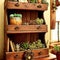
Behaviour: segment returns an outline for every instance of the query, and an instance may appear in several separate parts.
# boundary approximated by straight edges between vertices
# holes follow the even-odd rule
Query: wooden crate
[[[47,25],[8,25],[7,28],[7,33],[32,33],[37,32],[35,33],[40,32],[47,32]]]
[[[14,9],[27,10],[43,10],[41,11],[47,10],[47,6],[48,8],[47,4],[36,3],[32,4],[34,3],[23,3],[21,2],[17,4],[17,2],[9,2],[11,1],[7,2],[7,9]]]
[[[36,59],[38,58],[45,57],[49,56],[49,49],[47,48],[43,48],[39,49],[36,49],[32,50],[33,54],[34,54],[33,59],[37,58]],[[24,52],[25,51],[22,51],[18,52],[6,52],[6,60],[22,60]],[[24,59],[23,58],[23,60],[24,60]]]

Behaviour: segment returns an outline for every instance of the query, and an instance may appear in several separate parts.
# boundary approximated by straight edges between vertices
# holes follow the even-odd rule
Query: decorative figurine
[[[26,50],[24,54],[24,56],[25,60],[32,60],[34,55],[32,51],[29,49],[30,50]]]

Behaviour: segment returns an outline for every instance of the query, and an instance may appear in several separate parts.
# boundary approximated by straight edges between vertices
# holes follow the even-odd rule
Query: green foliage
[[[55,51],[59,52],[60,50],[60,46],[56,45],[55,44],[54,49]]]
[[[20,45],[21,49],[28,49],[29,45],[27,42],[22,43]]]
[[[12,14],[10,14],[10,18],[13,18],[15,16]]]
[[[36,41],[36,47],[39,48],[46,48],[44,46],[46,45],[42,44],[41,40],[40,39]]]
[[[43,3],[41,4],[47,4],[49,3],[45,0],[40,1]]]
[[[30,0],[31,3],[36,3],[36,0]]]
[[[41,18],[37,18],[36,20],[36,24],[39,24],[37,25],[42,24],[44,23],[44,20]]]
[[[22,51],[30,49],[33,50],[31,49],[36,49],[45,48],[45,47],[44,43],[43,45],[40,39],[38,39],[38,40],[31,43],[25,42],[18,44],[20,45],[19,50]]]
[[[34,42],[29,44],[29,49],[36,49],[36,43]]]
[[[22,14],[18,14],[14,13],[15,14],[10,14],[11,19],[13,17],[22,17]]]

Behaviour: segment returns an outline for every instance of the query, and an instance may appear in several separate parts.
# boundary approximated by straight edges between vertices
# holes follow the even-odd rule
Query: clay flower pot
[[[38,3],[41,3],[41,0],[38,0]]]
[[[56,54],[57,60],[60,60],[60,45],[55,45],[54,48]]]
[[[60,52],[57,52],[56,54],[57,60],[60,60]]]
[[[13,25],[21,25],[22,23],[22,15],[20,14],[11,14],[10,17],[10,24]]]

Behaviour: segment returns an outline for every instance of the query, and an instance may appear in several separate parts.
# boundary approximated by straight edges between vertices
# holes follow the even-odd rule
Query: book
[[[10,39],[10,44],[12,52],[16,51],[14,49],[13,43]]]
[[[8,37],[7,44],[7,52],[9,52],[9,39]]]

